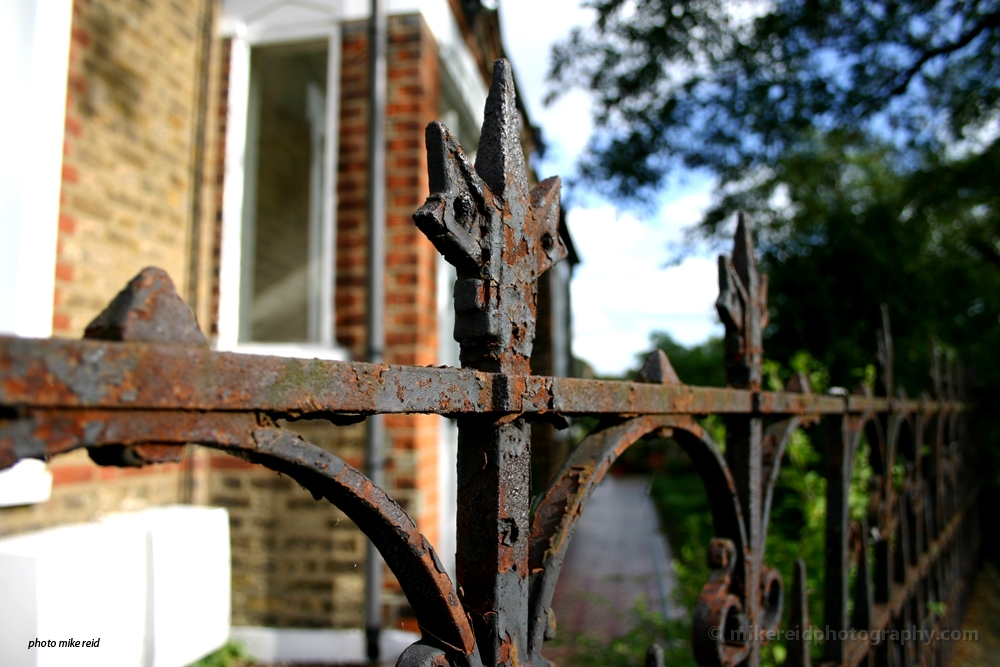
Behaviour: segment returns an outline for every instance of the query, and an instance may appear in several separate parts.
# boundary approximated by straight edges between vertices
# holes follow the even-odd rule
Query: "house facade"
[[[24,99],[0,132],[6,154],[24,158],[5,161],[0,202],[0,335],[80,337],[87,325],[141,269],[152,264],[167,271],[216,350],[329,359],[364,359],[367,280],[368,0],[16,0],[0,9],[14,73],[9,86]],[[190,447],[181,463],[134,468],[97,467],[83,451],[55,459],[45,469],[23,465],[0,476],[0,538],[120,512],[176,503],[221,506],[230,512],[233,626],[340,629],[362,626],[365,537],[334,506],[317,502],[288,479],[228,456]],[[453,271],[412,223],[411,215],[428,194],[424,127],[440,119],[453,130],[468,153],[475,154],[493,59],[504,56],[496,10],[470,0],[389,0],[386,190],[386,363],[413,365],[458,365],[451,310]],[[456,430],[451,421],[432,415],[386,415],[386,490],[407,510],[447,562],[454,556]],[[288,425],[356,466],[363,467],[365,426],[308,421]],[[553,274],[551,317],[557,322],[545,362],[555,372],[568,354],[566,271]],[[386,626],[415,629],[399,587],[389,576],[384,595]],[[526,121],[522,140],[528,155],[541,143]]]

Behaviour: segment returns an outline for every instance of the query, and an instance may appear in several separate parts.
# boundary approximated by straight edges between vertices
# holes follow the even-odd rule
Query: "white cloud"
[[[692,257],[675,267],[661,268],[667,253],[666,243],[677,235],[677,228],[671,225],[640,222],[630,215],[617,216],[610,205],[598,208],[570,210],[568,225],[583,261],[577,268],[572,287],[574,326],[574,350],[577,356],[591,363],[599,374],[619,374],[635,364],[636,354],[648,349],[650,332],[666,331],[683,344],[696,344],[722,331],[713,311],[717,292],[717,264],[710,258]],[[695,221],[700,214],[688,202],[677,204],[677,211],[688,211]]]

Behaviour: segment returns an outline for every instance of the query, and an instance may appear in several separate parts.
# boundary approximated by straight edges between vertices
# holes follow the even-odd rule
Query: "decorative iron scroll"
[[[785,392],[762,391],[763,330],[767,319],[767,278],[757,271],[750,222],[740,215],[732,258],[720,257],[718,310],[724,324],[728,389],[684,386],[661,350],[652,354],[633,383],[530,376],[529,363],[535,329],[537,277],[567,254],[558,232],[559,180],[550,178],[529,191],[510,65],[496,62],[475,167],[446,127],[434,122],[426,130],[431,193],[413,220],[457,271],[455,338],[461,343],[461,370],[239,355],[212,351],[166,274],[156,268],[142,271],[88,328],[83,341],[0,338],[0,469],[26,458],[44,459],[82,447],[101,465],[137,466],[177,460],[188,442],[216,448],[284,473],[343,510],[378,547],[411,603],[423,637],[399,658],[399,666],[546,666],[542,645],[556,632],[551,598],[574,527],[596,485],[623,451],[648,434],[673,437],[690,456],[708,492],[716,535],[707,549],[711,573],[693,613],[693,655],[704,666],[759,665],[763,636],[779,624],[785,602],[783,575],[793,577],[789,606],[792,627],[808,627],[804,563],[785,574],[766,567],[764,547],[773,492],[787,442],[796,429],[821,423],[826,434],[827,498],[824,610],[826,663],[844,665],[946,664],[947,642],[855,643],[844,639],[848,628],[876,632],[913,626],[930,632],[958,627],[979,542],[974,518],[977,483],[959,369],[936,351],[932,373],[934,393],[914,400],[892,386],[893,351],[887,311],[879,341],[880,398],[863,386],[852,394],[816,395],[803,375],[793,378]],[[451,581],[429,542],[402,508],[351,465],[276,425],[276,419],[311,417],[347,425],[374,413],[432,413],[454,416],[459,423],[457,584]],[[572,453],[532,511],[529,495],[530,421],[536,418],[559,422],[572,415],[601,416],[601,423]],[[848,512],[848,492],[861,436],[866,433],[873,475],[867,517],[856,523]],[[713,413],[723,416],[728,430],[724,456],[693,417]],[[787,666],[810,665],[809,643],[799,633],[787,642]],[[652,647],[646,664],[662,664],[662,650]]]

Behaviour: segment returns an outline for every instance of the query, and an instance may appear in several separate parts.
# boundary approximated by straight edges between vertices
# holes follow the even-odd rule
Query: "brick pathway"
[[[631,476],[616,478],[610,476],[601,482],[586,506],[573,536],[555,593],[553,605],[557,621],[557,635],[564,640],[577,634],[587,634],[606,641],[631,629],[629,612],[637,601],[644,598],[647,609],[670,613],[669,603],[674,581],[670,565],[670,548],[660,530],[655,507],[647,492],[649,481],[646,477]]]

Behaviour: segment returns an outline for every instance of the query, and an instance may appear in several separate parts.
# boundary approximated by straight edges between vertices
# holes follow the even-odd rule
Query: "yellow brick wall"
[[[363,623],[365,536],[340,510],[324,499],[317,501],[293,480],[268,469],[219,453],[210,455],[207,504],[228,508],[230,519],[232,558],[232,609],[234,625],[260,625],[276,627],[358,627]],[[321,421],[304,421],[286,425],[314,444],[335,453],[355,466],[360,466],[364,455],[365,424],[340,427]]]
[[[140,268],[157,265],[169,272],[182,296],[187,297],[194,139],[197,113],[203,0],[75,0],[73,9],[54,318],[54,334],[76,337]]]

